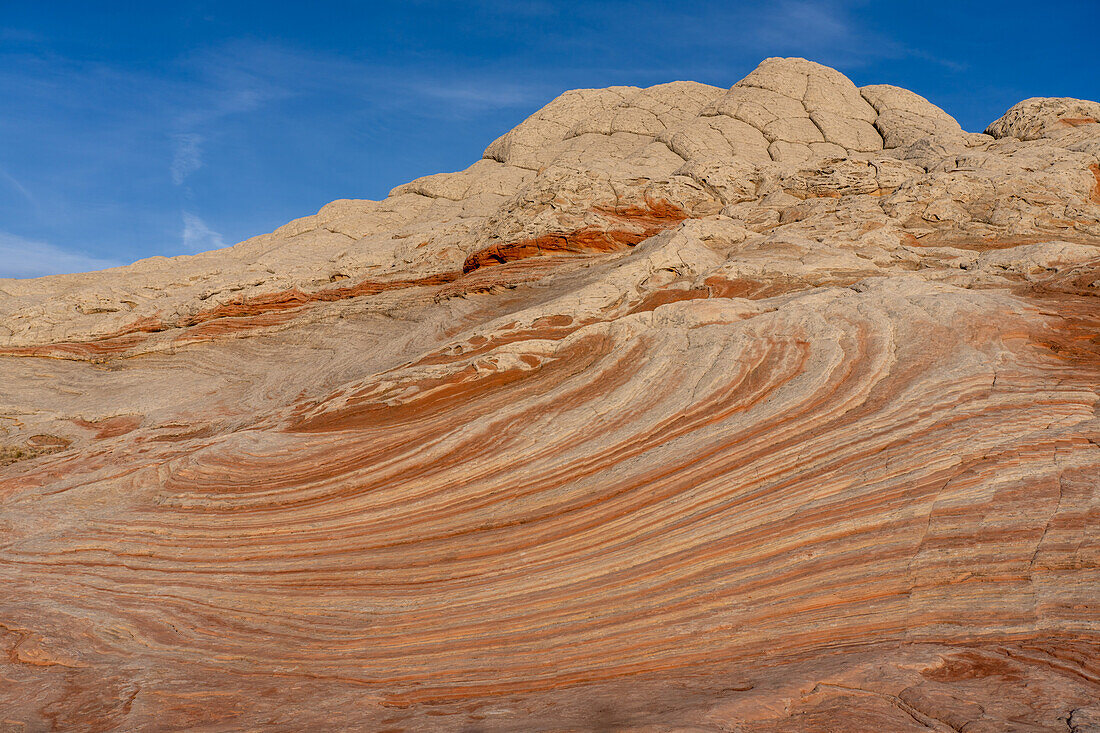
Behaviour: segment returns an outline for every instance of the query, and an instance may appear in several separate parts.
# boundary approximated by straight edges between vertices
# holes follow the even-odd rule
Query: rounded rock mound
[[[985,132],[996,138],[1014,137],[1024,141],[1030,141],[1048,137],[1084,125],[1100,123],[1100,103],[1094,101],[1071,98],[1041,98],[1037,97],[1023,100],[1012,107],[1001,117],[989,125]]]

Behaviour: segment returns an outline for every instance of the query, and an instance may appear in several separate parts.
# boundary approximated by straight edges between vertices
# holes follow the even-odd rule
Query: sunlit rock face
[[[981,134],[964,132],[949,115],[914,93],[884,84],[858,88],[837,71],[800,59],[769,59],[728,90],[688,82],[567,92],[495,142],[469,169],[399,185],[385,201],[337,201],[274,232],[219,251],[91,273],[0,284],[0,728],[16,731],[313,730],[1100,731],[1100,104],[1072,99],[1026,99]]]

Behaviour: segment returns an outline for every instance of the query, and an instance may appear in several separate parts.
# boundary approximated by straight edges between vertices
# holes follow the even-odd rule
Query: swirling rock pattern
[[[0,283],[0,415],[4,455],[0,471],[0,727],[16,731],[313,730],[962,731],[1097,730],[1100,725],[1100,130],[1083,100],[1026,100],[978,136],[914,93],[883,84],[859,89],[837,72],[800,59],[770,59],[728,91],[690,83],[568,92],[496,142],[472,168],[399,186],[385,202],[342,202],[231,249],[89,274]]]

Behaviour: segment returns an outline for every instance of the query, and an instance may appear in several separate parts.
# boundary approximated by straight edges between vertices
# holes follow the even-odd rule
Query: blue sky
[[[1030,96],[1100,97],[1095,34],[1100,25],[1100,0],[1061,0],[1057,3],[944,1],[884,2],[778,0],[771,2],[584,2],[531,0],[444,2],[90,2],[0,0],[0,276],[23,277],[106,267],[153,255],[187,254],[234,243],[308,214],[335,198],[382,198],[393,186],[425,174],[462,169],[478,158],[487,144],[565,89],[625,84],[644,86],[682,78],[729,87],[768,55],[802,56],[836,67],[860,84],[892,83],[918,91],[957,117],[966,129],[980,130],[1015,102]]]

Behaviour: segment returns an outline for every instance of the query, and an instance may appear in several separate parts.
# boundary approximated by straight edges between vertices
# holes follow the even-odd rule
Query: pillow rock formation
[[[232,248],[89,273],[0,283],[0,729],[16,731],[438,730],[443,731],[1100,731],[1100,103],[1071,99],[1026,99],[978,134],[913,92],[884,84],[859,88],[839,72],[802,59],[769,59],[728,90],[690,82],[566,92],[497,140],[468,168],[399,185],[384,201],[343,200]]]

